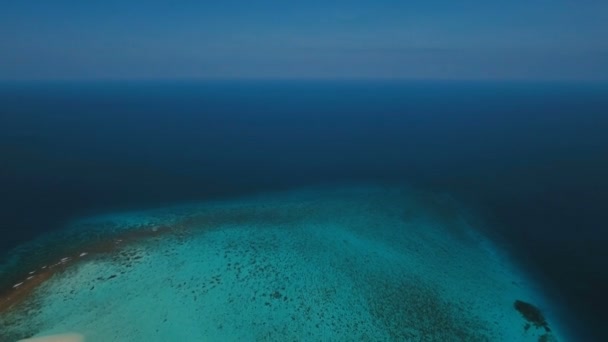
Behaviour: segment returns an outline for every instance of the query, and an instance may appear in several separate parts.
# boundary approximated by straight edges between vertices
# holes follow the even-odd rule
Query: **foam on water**
[[[302,191],[228,202],[182,206],[154,211],[108,215],[78,222],[79,238],[84,239],[82,232],[107,236],[128,230],[163,228],[165,233],[131,240],[104,253],[93,253],[73,262],[36,288],[26,300],[0,314],[0,326],[4,327],[2,341],[67,332],[79,332],[89,341],[282,341],[305,340],[343,341],[515,341],[564,340],[557,322],[550,321],[551,332],[529,324],[513,306],[520,299],[548,310],[545,298],[491,243],[461,220],[448,221],[432,216],[433,210],[417,210],[416,197],[401,189],[380,187],[366,187],[335,190]]]

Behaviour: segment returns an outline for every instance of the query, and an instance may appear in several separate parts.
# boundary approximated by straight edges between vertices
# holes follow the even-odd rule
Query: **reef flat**
[[[265,195],[236,200],[184,205],[147,211],[108,214],[79,220],[64,230],[17,249],[0,270],[3,280],[0,296],[1,342],[69,332],[80,334],[87,341],[217,341],[288,341],[307,340],[332,341],[564,341],[559,324],[551,320],[551,308],[536,285],[524,276],[495,245],[452,208],[404,188],[368,186],[333,189],[313,189]]]

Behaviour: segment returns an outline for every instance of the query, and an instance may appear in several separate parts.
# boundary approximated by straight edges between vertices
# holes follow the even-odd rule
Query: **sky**
[[[181,79],[288,79],[309,78],[332,79],[372,78],[391,79],[443,79],[608,80],[608,0],[409,0],[309,0],[305,1],[265,0],[179,1],[157,0],[138,1],[26,0],[0,0],[0,80]]]

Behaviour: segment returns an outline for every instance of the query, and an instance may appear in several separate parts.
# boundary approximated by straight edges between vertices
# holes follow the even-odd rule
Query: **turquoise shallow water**
[[[508,257],[461,216],[446,215],[445,211],[403,188],[371,187],[352,187],[337,189],[319,189],[267,195],[230,201],[187,205],[140,212],[110,214],[79,220],[59,236],[17,251],[12,266],[38,250],[37,263],[43,260],[40,251],[64,240],[77,256],[63,261],[62,269],[32,292],[28,299],[1,315],[2,341],[72,332],[82,334],[87,341],[511,341],[565,340],[564,330],[555,319],[555,309],[543,296],[542,291],[510,262]],[[514,306],[516,299],[537,305],[547,318],[551,331],[528,324]],[[84,240],[110,243],[111,248],[94,250]],[[60,256],[55,258],[39,268],[62,262]],[[127,235],[140,230],[149,230],[151,234]],[[5,272],[13,267],[6,263]]]

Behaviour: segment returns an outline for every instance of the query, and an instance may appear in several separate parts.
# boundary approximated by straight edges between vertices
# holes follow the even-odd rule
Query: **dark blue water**
[[[552,296],[560,300],[590,339],[608,340],[602,326],[608,316],[608,134],[608,84],[584,84],[377,82],[265,82],[153,83],[89,83],[5,84],[0,87],[0,251],[5,251],[44,232],[60,228],[69,219],[98,212],[156,206],[190,200],[200,200],[295,187],[339,182],[403,182],[429,190],[449,193],[477,209],[487,226],[543,283]]]

